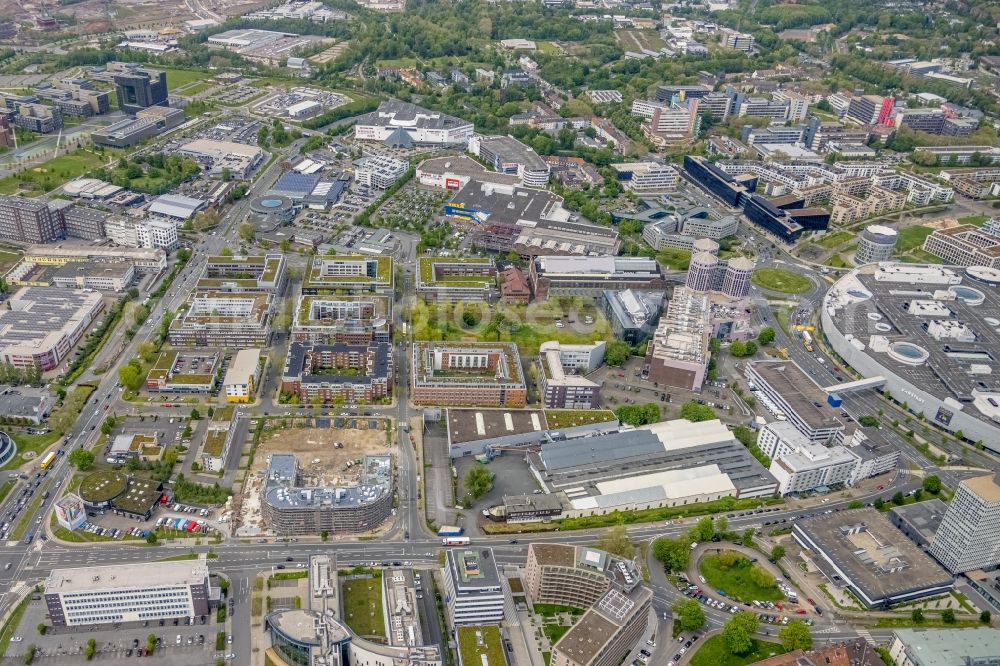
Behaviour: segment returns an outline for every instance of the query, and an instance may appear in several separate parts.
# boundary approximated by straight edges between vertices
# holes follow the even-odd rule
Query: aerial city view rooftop
[[[143,659],[164,666],[977,666],[1000,664],[1000,418],[1000,10],[995,2],[703,0],[657,3],[640,0],[273,0],[77,0],[0,3],[0,663],[64,666]]]

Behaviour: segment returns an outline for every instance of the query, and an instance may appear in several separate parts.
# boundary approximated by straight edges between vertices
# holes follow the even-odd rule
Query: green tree
[[[754,531],[751,527],[743,531],[741,539],[741,544],[746,547],[753,547],[754,543]]]
[[[199,420],[201,419],[201,415],[197,408],[192,408],[190,415],[191,420]]]
[[[878,510],[882,510],[885,504],[885,501],[880,497],[875,499],[873,503],[874,507]]]
[[[631,560],[634,554],[634,547],[630,538],[624,525],[617,525],[606,530],[598,541],[596,547],[601,550],[617,555],[625,559]]]
[[[812,637],[808,626],[803,622],[799,620],[793,620],[780,629],[778,635],[782,645],[787,651],[802,650],[809,650],[812,646]]]
[[[773,328],[769,326],[760,329],[757,339],[758,343],[763,346],[771,344],[775,338],[775,332]]]
[[[694,401],[688,401],[681,408],[680,417],[693,422],[698,422],[716,419],[717,417],[712,408]]]
[[[864,415],[858,418],[858,422],[861,426],[866,427],[874,427],[878,426],[879,422],[877,417],[870,415]]]
[[[324,529],[321,533],[321,539],[324,543],[328,540],[329,536],[329,532],[325,530]]]
[[[766,589],[775,588],[777,584],[773,576],[764,568],[756,564],[754,564],[750,570],[749,576],[751,581],[759,587]]]
[[[851,500],[846,507],[849,509],[859,509],[864,506],[862,502],[858,500]]]
[[[694,631],[703,627],[705,623],[705,616],[700,604],[693,599],[684,599],[676,602],[673,606],[673,611],[674,617],[683,631]]]
[[[686,569],[688,565],[690,557],[690,541],[684,537],[674,538],[663,537],[656,539],[653,543],[653,553],[654,557],[674,571],[682,571]]]
[[[47,630],[47,626],[43,623],[39,623],[36,628],[38,632],[41,636],[45,634]]]
[[[758,626],[758,620],[756,616],[746,611],[739,611],[725,625],[722,632],[724,640],[730,652],[734,655],[747,655],[753,648],[753,635],[756,631]]]
[[[709,516],[701,518],[691,530],[690,532],[693,538],[697,541],[709,541],[715,533],[715,529],[712,518]]]
[[[903,505],[905,501],[905,497],[901,491],[897,491],[891,499],[892,503],[898,506]]]
[[[234,253],[232,249],[228,247],[223,247],[220,251],[220,255],[224,257],[232,257]]]
[[[924,616],[922,610],[919,608],[915,608],[911,613],[911,618],[914,623],[918,624],[922,624],[924,621]]]
[[[942,621],[946,624],[953,624],[956,622],[956,618],[954,610],[950,608],[943,610],[941,617]]]
[[[782,559],[785,555],[785,548],[780,545],[776,545],[772,547],[770,558],[771,562],[777,562]]]
[[[37,649],[34,644],[29,644],[23,656],[23,663],[27,665],[32,664],[36,654]]]
[[[923,479],[922,486],[923,490],[929,493],[937,495],[941,492],[942,486],[941,479],[936,475],[929,475]]]
[[[255,229],[253,225],[248,223],[242,223],[239,228],[239,237],[243,240],[247,242],[253,242],[255,235]]]
[[[483,466],[475,465],[467,474],[465,478],[465,486],[467,491],[474,499],[478,499],[483,496],[491,490],[493,485],[493,474]]]
[[[87,661],[92,660],[96,652],[96,643],[95,639],[90,638],[87,642],[84,649],[84,655]]]
[[[156,545],[158,538],[155,532],[151,530],[146,538],[146,542],[151,545]]]
[[[979,617],[981,623],[988,625],[991,623],[991,612],[987,610],[982,611]]]
[[[626,343],[619,340],[613,340],[606,345],[604,359],[606,364],[610,366],[621,366],[631,356],[631,347]]]
[[[82,448],[76,448],[67,457],[70,463],[80,471],[87,471],[93,467],[95,460],[95,455],[89,450]]]
[[[142,371],[142,367],[136,359],[134,359],[119,369],[119,380],[123,387],[131,391],[137,391],[142,384],[143,380]]]
[[[157,636],[151,633],[147,637],[146,647],[147,649],[147,653],[151,655],[155,651]]]

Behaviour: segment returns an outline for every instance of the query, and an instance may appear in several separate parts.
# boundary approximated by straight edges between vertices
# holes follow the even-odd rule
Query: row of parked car
[[[157,529],[169,529],[191,533],[207,533],[209,529],[205,520],[199,520],[179,518],[163,517],[158,519],[156,525]]]
[[[181,513],[198,513],[199,516],[205,517],[209,515],[210,511],[207,509],[176,503],[171,507],[173,511]]]
[[[740,609],[736,606],[720,600],[713,599],[702,593],[702,589],[695,585],[690,585],[682,591],[684,595],[695,599],[701,603],[720,610],[734,614]]]
[[[149,534],[149,530],[137,527],[130,530],[123,530],[115,528],[103,527],[86,521],[81,528],[83,530],[99,536],[105,536],[114,539],[124,539],[126,535],[138,538],[146,538]]]

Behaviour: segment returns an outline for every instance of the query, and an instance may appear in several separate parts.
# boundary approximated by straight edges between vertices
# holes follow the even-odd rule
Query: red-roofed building
[[[506,303],[528,303],[531,298],[531,291],[527,281],[522,271],[518,267],[511,266],[502,272],[503,277],[500,289],[501,295],[501,302]]]

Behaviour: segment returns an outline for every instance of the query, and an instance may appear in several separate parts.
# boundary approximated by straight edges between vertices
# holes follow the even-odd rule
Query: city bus
[[[43,458],[40,464],[40,469],[43,471],[47,469],[52,465],[56,458],[56,452],[50,452]]]

